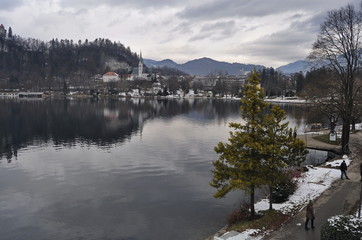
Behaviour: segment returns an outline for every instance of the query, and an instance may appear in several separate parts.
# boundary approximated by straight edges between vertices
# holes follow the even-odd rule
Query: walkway
[[[334,145],[330,144],[314,139],[315,136],[318,136],[318,134],[308,133],[310,134],[306,134],[298,135],[298,138],[303,139],[306,144],[308,148],[320,150],[328,150],[337,153],[341,152],[341,147],[338,145]],[[328,133],[327,131],[326,134]]]
[[[362,161],[362,132],[358,132],[358,133],[351,135],[350,144],[352,152],[350,158],[353,160],[348,169],[348,175],[351,180],[340,180],[335,182],[330,189],[325,192],[318,199],[314,201],[315,217],[316,215],[315,224],[316,229],[307,231],[304,229],[305,215],[305,209],[286,222],[280,229],[265,237],[262,239],[273,240],[306,240],[304,239],[313,240],[320,240],[320,234],[321,226],[332,216],[342,214],[351,214],[354,207],[358,204],[360,193],[362,189],[362,183],[360,182],[359,165]]]

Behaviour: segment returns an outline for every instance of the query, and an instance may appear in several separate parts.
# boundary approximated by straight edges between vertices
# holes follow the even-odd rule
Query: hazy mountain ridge
[[[311,66],[310,65],[307,61],[303,60],[299,60],[276,68],[276,70],[283,72],[285,74],[290,74],[298,72],[303,72],[303,74],[307,74],[305,73],[311,70]]]
[[[178,64],[171,60],[167,59],[161,61],[157,61],[149,59],[144,59],[144,62],[147,67],[166,67],[175,68],[179,70],[187,73],[191,75],[199,75],[203,76],[207,75],[211,73],[220,72],[225,72],[231,75],[241,75],[245,72],[251,71],[255,68],[258,69],[266,67],[261,65],[248,64],[234,63],[222,62],[214,60],[213,59],[204,57],[205,58],[195,59],[187,62],[183,64]]]

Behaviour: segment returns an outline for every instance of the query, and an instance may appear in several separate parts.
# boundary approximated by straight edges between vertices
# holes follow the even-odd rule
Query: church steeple
[[[138,76],[139,78],[142,77],[143,69],[143,64],[142,53],[140,50],[140,58],[138,68]]]

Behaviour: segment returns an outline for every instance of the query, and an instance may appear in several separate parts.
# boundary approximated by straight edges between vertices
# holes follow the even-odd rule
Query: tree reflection
[[[5,157],[9,163],[16,157],[20,149],[31,145],[50,144],[72,147],[79,143],[90,145],[95,145],[101,148],[110,146],[116,143],[120,143],[130,138],[135,134],[142,131],[144,123],[149,119],[162,118],[171,118],[181,114],[201,122],[208,121],[224,121],[231,115],[239,115],[240,101],[231,101],[196,99],[77,99],[72,100],[56,99],[47,99],[40,101],[30,101],[15,99],[0,99],[0,159]],[[291,110],[295,116],[303,111],[293,108],[287,110],[288,115]]]

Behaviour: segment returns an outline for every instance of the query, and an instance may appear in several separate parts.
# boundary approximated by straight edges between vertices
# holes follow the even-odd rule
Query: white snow
[[[343,160],[345,160],[345,161],[348,167],[348,165],[350,165],[351,160],[349,160],[348,156],[344,155],[343,158],[344,159],[337,160],[330,162],[328,162],[324,165],[332,167],[338,167],[338,169]]]
[[[307,103],[307,101],[306,100],[294,97],[288,98],[290,97],[286,97],[280,98],[282,97],[278,97],[276,98],[267,98],[263,99],[267,102],[271,102],[284,103]]]
[[[260,231],[257,229],[249,229],[241,233],[239,233],[235,231],[233,231],[226,233],[220,237],[215,237],[214,240],[258,240],[262,239],[263,236],[256,236],[258,237],[251,236],[254,234]]]
[[[302,177],[297,179],[298,183],[298,187],[294,194],[290,196],[289,200],[284,203],[279,204],[273,203],[273,208],[282,212],[286,214],[291,213],[296,210],[297,211],[301,211],[307,204],[309,200],[313,200],[320,196],[324,191],[328,189],[335,180],[340,179],[340,170],[335,168],[325,167],[316,167],[308,166],[309,171],[302,174]],[[264,236],[256,236],[258,237],[250,236],[259,230],[249,229],[241,233],[239,233],[234,231],[225,233],[223,236],[218,237],[214,237],[214,240],[259,240]],[[269,209],[269,203],[268,199],[263,199],[256,203],[255,206],[256,211],[260,211]],[[346,155],[341,159],[336,160],[328,162],[326,165],[335,167],[340,165],[340,164],[344,159],[347,165],[351,164],[351,160]]]
[[[347,224],[348,225],[344,225],[344,229],[348,230],[346,231],[356,232],[360,232],[362,221],[362,219],[359,218],[354,216],[349,216],[337,215],[339,216],[334,216],[328,219],[329,224],[332,226],[333,226],[337,227],[341,225],[341,221],[344,222],[346,222],[345,220],[349,219],[347,222]],[[346,219],[344,220],[342,220],[343,218]]]

